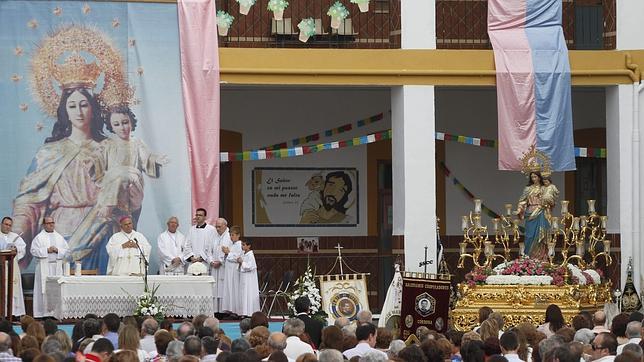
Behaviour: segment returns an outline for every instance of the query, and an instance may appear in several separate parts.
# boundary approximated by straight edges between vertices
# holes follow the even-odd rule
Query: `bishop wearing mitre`
[[[121,231],[113,235],[109,240],[106,248],[109,258],[107,269],[107,275],[130,275],[135,274],[140,275],[145,273],[145,263],[144,258],[149,259],[151,249],[151,245],[143,234],[133,230],[133,224],[132,219],[128,216],[124,216],[120,220]],[[140,254],[143,250],[144,257]]]

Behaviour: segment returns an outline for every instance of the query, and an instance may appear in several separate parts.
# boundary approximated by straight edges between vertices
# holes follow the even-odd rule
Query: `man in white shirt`
[[[286,347],[283,352],[287,355],[286,356],[295,360],[301,355],[307,353],[314,353],[314,351],[310,344],[303,342],[299,337],[305,332],[305,325],[303,321],[297,318],[290,318],[284,323],[283,330],[284,334],[287,336],[286,343]]]
[[[148,355],[151,359],[152,358],[157,355],[157,351],[154,336],[159,328],[158,322],[153,318],[146,318],[142,323],[141,328],[141,332],[140,349],[144,350]]]
[[[603,332],[598,334],[591,344],[592,348],[591,360],[594,362],[611,362],[615,360],[617,347],[618,345],[616,337],[611,333]]]
[[[17,262],[24,257],[26,252],[26,244],[20,236],[12,231],[13,221],[10,217],[7,216],[2,219],[0,229],[0,250],[13,250],[17,253],[14,259],[14,274],[12,282],[13,284],[13,301],[12,312],[14,316],[20,316],[25,314],[24,298],[23,293],[21,279],[21,271]]]
[[[225,270],[227,266],[225,261],[233,243],[230,237],[230,233],[228,228],[226,219],[222,218],[218,218],[215,223],[216,234],[213,246],[213,258],[211,262],[211,275],[215,278],[216,282],[215,305],[215,312],[222,312],[222,301],[225,291],[225,278],[226,274]],[[233,265],[230,266],[237,269],[238,265]]]
[[[151,246],[145,236],[138,232],[133,230],[133,223],[131,217],[125,216],[120,219],[121,231],[115,234],[109,239],[106,248],[109,258],[107,269],[107,275],[130,275],[134,274],[141,275],[145,273],[145,263],[144,258],[149,260]],[[143,255],[140,254],[142,249]]]
[[[642,323],[637,321],[632,321],[627,324],[626,331],[626,337],[630,339],[624,344],[618,346],[616,350],[616,355],[620,355],[623,350],[625,345],[630,344],[635,344],[639,345],[639,344],[642,339],[641,331],[642,327]]]
[[[53,315],[47,310],[46,303],[46,281],[48,276],[63,276],[63,263],[65,258],[69,252],[68,244],[61,234],[55,231],[55,223],[53,217],[43,217],[43,229],[32,241],[30,250],[36,261],[33,300],[33,316],[37,318]]]
[[[518,350],[519,344],[517,334],[511,331],[507,331],[502,334],[499,342],[502,353],[505,358],[510,362],[525,362],[519,358],[518,354]]]
[[[167,230],[160,234],[157,240],[159,259],[159,270],[160,274],[181,275],[185,274],[184,269],[185,236],[179,231],[177,229],[179,225],[178,218],[172,215],[167,222]]]
[[[377,336],[377,332],[376,327],[372,324],[369,323],[358,326],[356,330],[356,339],[358,340],[358,344],[354,348],[346,350],[343,354],[347,359],[351,359],[352,357],[357,356],[361,357],[365,354],[369,352],[374,352],[381,354],[385,359],[389,359],[388,358],[387,354],[381,351],[374,348],[376,341]]]

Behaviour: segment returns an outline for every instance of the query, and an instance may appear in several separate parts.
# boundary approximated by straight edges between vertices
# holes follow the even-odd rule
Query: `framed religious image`
[[[315,253],[319,252],[319,237],[297,237],[297,247],[298,253]]]

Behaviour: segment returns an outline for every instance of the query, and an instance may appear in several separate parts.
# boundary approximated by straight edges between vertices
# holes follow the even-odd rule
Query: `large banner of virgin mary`
[[[87,2],[73,1],[1,1],[0,6],[0,150],[0,215],[13,217],[13,231],[21,235],[27,245],[27,255],[20,261],[23,268],[30,264],[29,244],[41,230],[43,217],[54,217],[56,230],[66,238],[71,248],[71,260],[82,260],[83,269],[97,269],[104,273],[107,263],[106,243],[112,234],[119,231],[118,220],[126,215],[132,217],[136,229],[144,234],[154,246],[169,216],[178,216],[184,232],[190,225],[190,175],[182,104],[176,4]],[[151,270],[155,273],[157,256],[153,254]]]

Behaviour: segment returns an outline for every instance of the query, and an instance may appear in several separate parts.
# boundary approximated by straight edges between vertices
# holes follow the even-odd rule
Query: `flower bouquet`
[[[285,8],[289,5],[288,1],[284,0],[269,0],[268,4],[267,5],[267,9],[273,12],[274,21],[275,20],[283,20],[283,15]]]
[[[290,295],[288,303],[288,308],[292,315],[296,315],[297,313],[295,309],[295,300],[302,296],[306,296],[310,302],[310,309],[309,311],[312,318],[326,323],[327,313],[322,310],[322,298],[319,290],[316,285],[313,272],[310,265],[307,265],[307,268],[304,273],[296,281],[294,285],[294,290]]]
[[[216,16],[217,18],[218,32],[220,36],[226,36],[228,33],[228,31],[233,22],[234,18],[233,16],[222,10],[218,10]]]
[[[315,35],[316,33],[315,27],[315,23],[313,18],[308,18],[301,20],[299,24],[298,25],[299,31],[300,29],[299,36],[299,40],[302,42],[307,42],[310,37]]]
[[[159,321],[163,320],[164,316],[165,308],[159,301],[156,293],[160,285],[153,286],[151,289],[145,291],[142,295],[138,297],[137,304],[133,314],[136,316],[150,316]]]
[[[326,14],[331,17],[331,27],[334,29],[338,29],[342,21],[348,17],[349,12],[346,8],[340,1],[336,1],[329,9]]]

